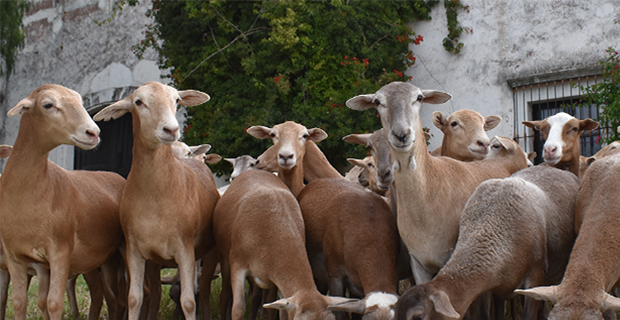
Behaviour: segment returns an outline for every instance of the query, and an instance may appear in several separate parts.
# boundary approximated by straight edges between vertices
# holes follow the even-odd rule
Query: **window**
[[[518,142],[522,149],[527,152],[533,151],[537,153],[535,164],[543,162],[542,149],[544,142],[542,136],[538,130],[531,129],[523,125],[522,121],[530,121],[541,120],[560,112],[565,112],[579,119],[590,118],[598,122],[599,110],[596,105],[581,106],[584,94],[578,86],[590,86],[597,83],[601,80],[597,68],[518,79],[507,81],[513,90],[514,140]],[[605,137],[610,128],[600,128],[595,130],[583,132],[581,139],[581,155],[590,156],[596,153],[601,147],[601,136]]]

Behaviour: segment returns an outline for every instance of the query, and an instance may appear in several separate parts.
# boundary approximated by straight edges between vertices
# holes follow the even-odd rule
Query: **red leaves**
[[[274,83],[277,83],[282,77],[282,75],[278,75],[280,76],[274,76]]]

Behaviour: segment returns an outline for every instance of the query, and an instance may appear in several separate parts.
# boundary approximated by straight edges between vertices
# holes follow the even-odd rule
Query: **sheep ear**
[[[484,130],[487,131],[488,131],[494,128],[501,123],[502,118],[501,117],[492,115],[493,116],[490,116],[484,117]]]
[[[201,145],[195,146],[191,146],[189,147],[191,152],[190,156],[192,157],[205,154],[211,149],[211,145],[207,144],[203,144]]]
[[[236,158],[225,158],[223,159],[233,165],[234,168],[236,162]]]
[[[536,287],[528,289],[518,289],[513,292],[519,294],[538,300],[542,300],[552,302],[553,304],[557,303],[557,286],[539,286],[541,287]]]
[[[32,109],[35,105],[35,101],[30,99],[31,98],[25,98],[20,101],[19,101],[17,105],[10,110],[7,114],[9,116],[16,116],[24,113],[27,112]]]
[[[216,154],[207,154],[209,155],[205,155],[204,161],[208,164],[215,164],[222,160],[222,158],[220,155]]]
[[[588,119],[580,120],[579,123],[579,129],[580,131],[593,130],[599,127],[599,123],[589,118]]]
[[[436,111],[432,113],[432,118],[433,124],[443,132],[447,125],[448,125],[448,121],[446,117],[443,113],[439,111]]]
[[[12,151],[12,146],[8,145],[0,145],[0,159],[5,159],[9,157]]]
[[[533,129],[540,130],[542,122],[543,121],[523,121],[522,124],[528,127]]]
[[[362,300],[355,300],[357,301],[345,302],[340,304],[332,305],[328,307],[328,310],[335,311],[340,311],[344,312],[355,313],[364,314],[365,310],[365,302]]]
[[[291,311],[295,310],[297,306],[297,304],[293,301],[291,296],[291,298],[287,298],[278,300],[274,302],[266,304],[263,305],[263,308],[269,309],[273,309]]]
[[[368,146],[368,143],[372,134],[367,133],[369,134],[351,134],[346,136],[341,139],[344,141],[350,143],[358,144],[366,146]]]
[[[601,304],[601,308],[603,311],[612,310],[616,310],[614,311],[620,310],[620,299],[612,296],[607,293],[606,292],[603,300]]]
[[[460,313],[456,312],[452,305],[448,296],[444,291],[439,291],[440,292],[432,294],[428,297],[434,304],[435,311],[449,318],[456,319],[460,319]]]
[[[210,100],[210,96],[207,94],[199,91],[193,90],[186,90],[182,91],[177,91],[181,99],[179,100],[178,104],[184,106],[194,106],[199,105]]]
[[[311,128],[313,129],[308,129],[308,133],[309,135],[308,140],[314,141],[317,142],[321,141],[328,137],[327,133],[321,129],[317,128]]]
[[[347,303],[359,302],[361,300],[357,299],[353,299],[341,297],[331,296],[324,296],[325,301],[327,302],[328,306],[332,306],[341,305]]]
[[[452,96],[449,94],[441,91],[433,90],[422,90],[422,94],[424,95],[423,103],[436,104],[441,104],[446,102],[450,100]]]
[[[128,112],[130,112],[133,107],[132,97],[130,96],[115,103],[111,105],[106,107],[97,113],[93,118],[96,121],[108,121],[112,119],[117,119],[119,118]]]
[[[532,151],[527,153],[528,160],[529,160],[533,163],[536,157],[537,157],[537,153],[534,151]]]
[[[347,161],[353,165],[356,166],[364,167],[363,162],[362,160],[353,158],[347,158]]]
[[[257,138],[262,139],[272,138],[270,135],[273,130],[274,129],[264,126],[253,126],[247,129],[247,133]]]
[[[359,95],[348,100],[345,104],[350,108],[354,110],[362,111],[367,110],[373,108],[377,107],[376,106],[373,102],[375,95],[376,94],[366,94],[362,95]]]
[[[431,134],[428,132],[424,131],[423,134],[424,132],[425,141],[427,141],[428,142],[431,138]]]

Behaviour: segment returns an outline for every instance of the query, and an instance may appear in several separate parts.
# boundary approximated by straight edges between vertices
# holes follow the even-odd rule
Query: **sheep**
[[[528,127],[541,131],[546,141],[543,147],[543,157],[546,163],[561,169],[570,171],[577,176],[579,175],[580,136],[583,131],[596,129],[600,124],[590,119],[580,120],[564,112],[560,112],[543,120],[537,121],[523,121],[522,123]]]
[[[189,146],[183,142],[179,141],[175,141],[172,146],[172,150],[174,155],[180,158],[193,158],[199,160],[201,160],[207,164],[215,164],[221,161],[222,157],[216,154],[206,154],[210,149],[212,145],[205,144],[194,146]]]
[[[546,166],[537,166],[519,171],[504,179],[489,179],[478,186],[465,205],[460,220],[459,236],[454,253],[432,281],[417,286],[404,293],[397,305],[397,320],[418,316],[428,319],[461,319],[468,308],[479,295],[489,290],[503,298],[511,298],[513,291],[521,285],[529,287],[560,281],[567,263],[575,236],[573,225],[575,200],[579,186],[579,179],[569,172]],[[540,304],[526,298],[524,319],[536,319]],[[503,319],[503,308],[497,308],[496,319]]]
[[[225,158],[225,160],[233,165],[233,171],[230,176],[230,180],[231,182],[239,175],[243,172],[254,169],[257,163],[256,159],[249,155],[244,155],[234,158]]]
[[[178,105],[193,106],[206,102],[210,98],[207,94],[193,90],[178,91],[172,87],[156,82],[150,82],[141,86],[129,96],[103,109],[95,115],[94,120],[108,120],[117,118],[128,112],[132,113],[134,138],[132,166],[122,198],[120,210],[121,221],[126,240],[126,258],[130,281],[128,304],[130,320],[138,320],[143,298],[142,288],[144,279],[146,261],[169,267],[178,267],[181,281],[181,304],[186,319],[195,319],[196,304],[194,298],[195,261],[214,249],[214,242],[211,230],[211,216],[219,197],[213,175],[207,166],[195,159],[180,159],[173,154],[171,145],[179,138],[179,124],[175,117]],[[211,266],[202,273],[207,275],[209,284],[211,280],[208,270],[216,263],[204,257],[203,262]],[[203,301],[203,317],[208,311],[208,304]],[[202,294],[200,299],[208,299],[208,294]],[[152,279],[159,283],[158,276]]]
[[[213,228],[217,245],[222,257],[222,297],[228,296],[232,287],[233,302],[231,320],[242,320],[245,312],[244,285],[246,277],[251,277],[256,285],[264,289],[269,289],[275,285],[282,293],[283,299],[263,306],[289,312],[289,319],[334,319],[333,314],[327,310],[328,306],[350,301],[349,299],[322,296],[317,290],[312,277],[312,273],[304,247],[305,241],[304,222],[297,201],[287,186],[277,177],[270,173],[259,170],[249,170],[238,176],[217,204],[213,217]],[[280,137],[282,126],[275,126],[273,130]],[[281,153],[288,165],[291,160],[286,153]]]
[[[524,290],[515,290],[516,293],[537,299],[553,302],[554,307],[547,318],[551,320],[603,319],[602,312],[609,310],[620,310],[620,299],[607,294],[620,279],[620,263],[617,259],[620,239],[617,231],[620,226],[619,213],[620,201],[617,195],[618,177],[620,177],[620,155],[616,153],[594,161],[582,179],[575,206],[575,215],[583,217],[564,277],[559,285],[537,287]]]
[[[381,319],[388,320],[393,318],[392,306],[397,301],[396,260],[400,245],[396,220],[387,204],[379,195],[365,190],[356,183],[336,178],[327,178],[310,182],[299,195],[298,199],[305,225],[306,239],[306,246],[315,277],[319,282],[319,288],[327,286],[331,295],[344,296],[347,288],[351,297],[365,297],[360,301],[352,302],[331,307],[332,310],[360,313],[364,314],[363,320]]]
[[[458,110],[453,113],[447,118],[442,112],[438,111],[433,112],[432,117],[434,125],[444,133],[442,145],[434,150],[431,154],[435,156],[447,156],[458,160],[465,161],[481,160],[486,156],[488,149],[489,139],[485,131],[488,131],[496,127],[501,121],[501,117],[497,116],[492,116],[482,117],[478,112],[471,110]]]
[[[278,175],[291,190],[296,197],[304,187],[304,171],[302,165],[304,163],[305,153],[309,146],[307,141],[317,142],[326,138],[327,134],[322,130],[318,128],[309,129],[292,121],[287,121],[272,128],[261,126],[251,126],[246,132],[257,138],[262,139],[271,138],[274,143],[273,147],[275,151],[266,160],[270,162],[276,157],[278,165]],[[310,146],[317,146],[310,143]]]
[[[378,109],[384,130],[390,145],[393,162],[394,180],[397,192],[398,226],[400,234],[410,253],[413,273],[417,284],[429,282],[450,257],[457,239],[459,218],[466,201],[480,183],[491,178],[503,178],[527,166],[525,154],[513,140],[513,147],[509,151],[510,156],[481,161],[463,162],[447,157],[434,157],[429,154],[420,121],[419,113],[422,103],[444,103],[451,98],[450,94],[432,90],[422,90],[409,83],[399,82],[392,82],[373,94],[360,95],[350,99],[346,103],[348,107],[357,110]]]
[[[590,164],[598,159],[617,152],[620,150],[620,141],[614,141],[600,150],[594,155],[590,157],[580,156],[579,159],[579,173],[578,175],[581,180],[585,174],[586,170],[589,168]]]
[[[347,161],[355,166],[346,173],[344,179],[356,183],[380,195],[385,195],[386,190],[383,190],[377,187],[376,172],[376,167],[372,156],[368,156],[363,159],[347,158]]]
[[[100,130],[83,107],[81,97],[77,92],[61,86],[48,84],[39,87],[8,112],[9,116],[22,115],[18,135],[2,176],[0,186],[0,232],[7,266],[13,282],[13,303],[16,319],[26,319],[27,297],[27,266],[49,268],[49,277],[40,274],[39,306],[48,319],[61,319],[64,301],[64,294],[69,274],[90,272],[103,264],[118,250],[123,238],[119,217],[119,204],[125,181],[120,175],[111,172],[67,171],[47,159],[50,151],[61,144],[70,144],[87,150],[98,146]]]
[[[303,162],[305,168],[304,179],[308,182],[323,178],[341,178],[343,177],[329,162],[325,156],[316,144],[315,141],[310,140],[305,142],[305,154]],[[257,168],[271,172],[278,172],[279,168],[276,148],[273,145],[257,158]]]

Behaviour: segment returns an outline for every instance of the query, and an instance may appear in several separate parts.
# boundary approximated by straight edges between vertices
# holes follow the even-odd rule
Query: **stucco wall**
[[[147,81],[161,81],[160,77],[161,73],[156,64],[157,57],[154,52],[147,52],[143,60],[138,60],[131,51],[131,46],[138,43],[143,37],[144,26],[150,22],[145,13],[152,3],[146,0],[136,7],[127,7],[109,23],[99,26],[94,22],[104,20],[112,15],[111,8],[114,0],[34,0],[33,6],[24,19],[26,37],[25,46],[18,56],[14,74],[10,76],[9,81],[0,80],[0,119],[2,126],[0,130],[0,144],[13,144],[18,133],[19,117],[7,117],[6,112],[42,84],[51,83],[59,84],[75,90],[85,97],[96,98],[97,102],[103,103],[112,99],[117,88],[136,87]],[[73,169],[73,147],[63,146],[52,151],[50,159],[65,168]],[[126,94],[128,90],[120,90]]]
[[[620,19],[620,7],[617,0],[570,1],[566,0],[546,1],[524,0],[461,0],[465,5],[469,5],[469,12],[459,11],[458,19],[461,25],[473,29],[473,33],[463,33],[460,39],[464,44],[461,54],[448,53],[443,49],[442,40],[448,34],[445,11],[440,5],[432,11],[432,20],[412,23],[413,30],[424,37],[424,41],[419,45],[412,44],[411,48],[417,58],[416,64],[405,73],[412,77],[413,84],[424,89],[435,89],[447,91],[453,96],[451,101],[442,106],[425,105],[421,113],[423,125],[430,128],[434,137],[431,141],[431,149],[441,144],[442,134],[432,123],[430,114],[437,109],[447,115],[459,109],[473,109],[485,115],[500,115],[503,119],[502,124],[488,132],[488,136],[500,135],[512,137],[513,123],[513,95],[507,81],[512,79],[596,66],[606,57],[605,49],[611,46],[620,49],[620,24],[615,24],[613,19]]]

